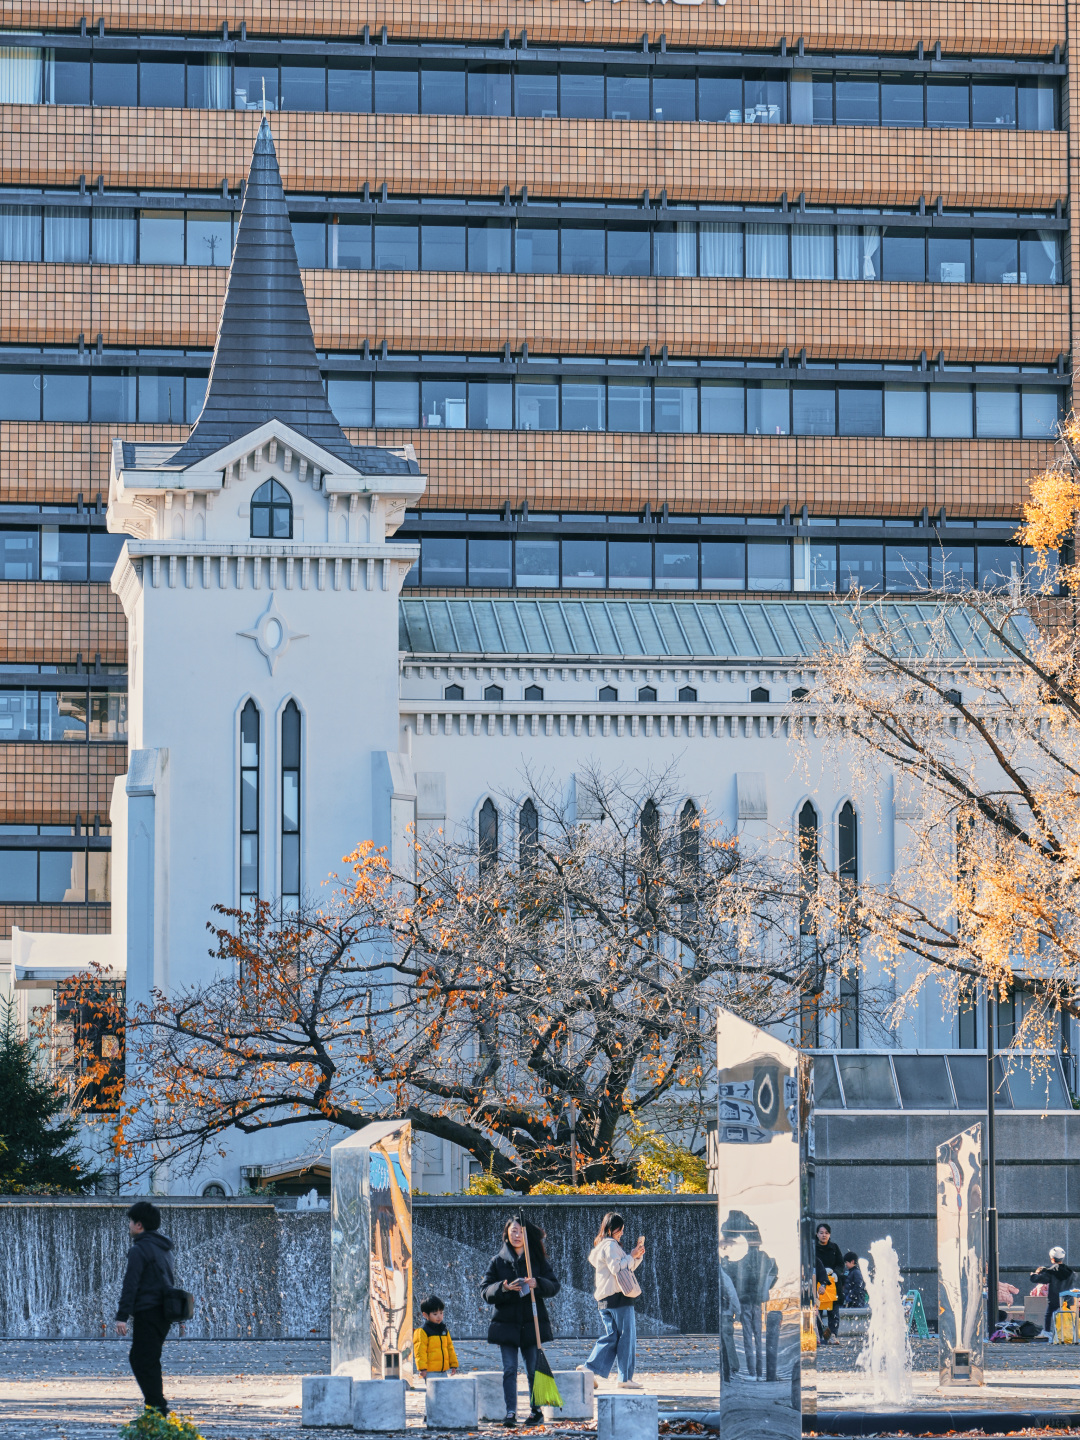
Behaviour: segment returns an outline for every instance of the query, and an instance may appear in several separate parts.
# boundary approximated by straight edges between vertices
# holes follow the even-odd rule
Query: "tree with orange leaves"
[[[348,860],[352,871],[328,899],[283,915],[267,902],[246,913],[222,909],[214,932],[217,978],[164,997],[129,1023],[129,1073],[143,1078],[117,1125],[117,1145],[135,1160],[194,1167],[238,1134],[295,1127],[319,1150],[329,1134],[381,1118],[407,1117],[419,1130],[459,1144],[505,1185],[525,1191],[538,1180],[570,1178],[572,1139],[582,1180],[623,1179],[633,1172],[626,1134],[636,1119],[663,1111],[696,1116],[698,1146],[704,1141],[700,1100],[712,1066],[714,1013],[719,1002],[760,1024],[790,1023],[806,976],[784,874],[744,851],[691,806],[675,814],[671,776],[591,776],[588,821],[581,821],[582,789],[571,808],[553,785],[531,784],[537,823],[523,830],[512,858],[458,836],[415,848],[415,876],[394,876],[384,855],[365,842]]]

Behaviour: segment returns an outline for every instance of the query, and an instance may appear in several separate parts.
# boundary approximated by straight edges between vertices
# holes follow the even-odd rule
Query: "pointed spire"
[[[382,448],[352,446],[330,408],[324,390],[269,121],[264,114],[253,151],[216,340],[205,402],[190,436],[169,463],[190,466],[275,418],[363,473],[410,473],[411,463]]]

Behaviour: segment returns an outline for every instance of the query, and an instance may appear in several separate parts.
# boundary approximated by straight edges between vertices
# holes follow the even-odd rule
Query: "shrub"
[[[190,1420],[172,1413],[166,1417],[156,1410],[147,1408],[135,1419],[121,1426],[119,1430],[120,1440],[203,1440],[201,1434]]]

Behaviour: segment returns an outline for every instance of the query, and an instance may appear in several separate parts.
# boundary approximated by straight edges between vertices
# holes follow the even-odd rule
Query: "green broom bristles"
[[[542,1349],[538,1349],[532,1389],[532,1403],[538,1409],[544,1406],[562,1408],[563,1402],[548,1361]]]

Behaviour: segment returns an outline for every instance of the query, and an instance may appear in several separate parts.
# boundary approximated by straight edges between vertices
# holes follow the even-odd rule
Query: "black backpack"
[[[163,1309],[165,1317],[170,1323],[190,1320],[194,1314],[194,1295],[169,1283],[171,1278],[163,1257],[157,1254],[155,1247],[155,1258],[163,1284]]]

